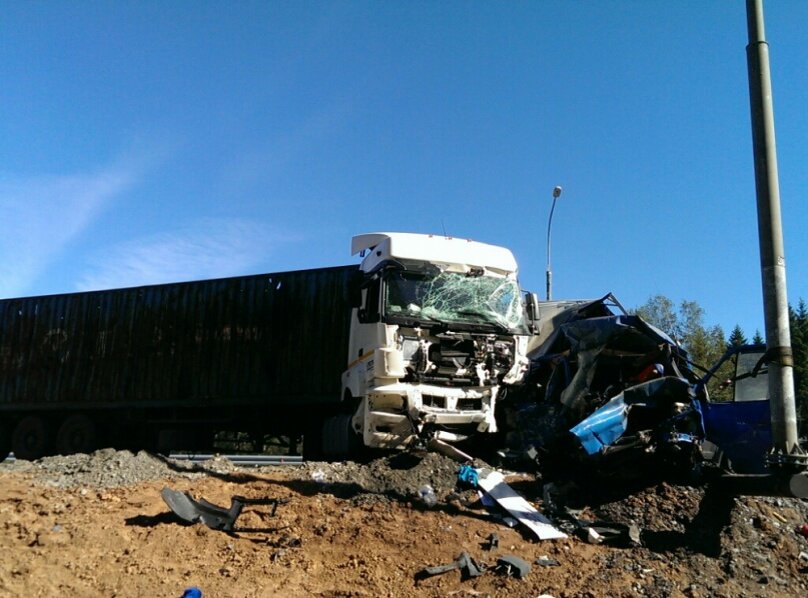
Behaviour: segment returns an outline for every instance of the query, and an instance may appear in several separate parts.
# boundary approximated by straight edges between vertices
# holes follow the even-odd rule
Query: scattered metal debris
[[[577,520],[578,528],[578,533],[581,538],[592,544],[608,544],[613,545],[638,547],[642,545],[641,540],[640,528],[634,523],[627,525],[614,522],[588,522]]]
[[[529,574],[531,567],[529,563],[518,557],[511,555],[505,555],[498,558],[495,570],[499,574],[518,579],[523,579]]]
[[[474,460],[473,458],[453,445],[436,438],[431,438],[426,446],[427,449],[443,455],[461,463],[468,463]]]
[[[541,540],[567,538],[566,534],[554,527],[551,521],[543,515],[520,495],[513,490],[504,480],[504,475],[500,472],[494,470],[478,469],[479,478],[478,483],[480,488],[484,491],[515,518],[533,532]]]
[[[464,551],[452,563],[424,568],[416,574],[416,581],[439,575],[455,570],[461,570],[461,581],[481,576],[487,571],[492,571],[501,575],[522,579],[527,576],[531,568],[530,564],[524,560],[514,555],[505,555],[498,557],[496,565],[492,567],[478,564],[473,557]]]
[[[490,551],[499,546],[499,536],[495,533],[491,533],[488,538],[483,544],[484,550]]]
[[[540,566],[549,567],[560,566],[560,562],[556,559],[551,558],[545,555],[535,559],[534,563]]]
[[[245,505],[272,505],[270,516],[274,516],[278,505],[282,501],[272,498],[252,499],[239,496],[232,496],[230,508],[226,508],[215,505],[201,498],[197,502],[190,493],[177,491],[164,487],[161,492],[161,496],[171,510],[181,519],[189,523],[202,523],[211,529],[223,531],[230,533],[268,531],[261,529],[236,528],[235,524]]]
[[[422,570],[416,575],[416,579],[423,579],[455,570],[461,570],[461,579],[464,580],[471,578],[478,577],[483,574],[484,568],[477,564],[475,560],[467,552],[463,552],[451,563],[432,567],[428,567]]]

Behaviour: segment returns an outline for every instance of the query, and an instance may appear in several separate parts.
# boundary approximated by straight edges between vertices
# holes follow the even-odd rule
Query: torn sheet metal
[[[628,388],[574,427],[570,431],[580,442],[587,454],[592,455],[604,453],[634,427],[640,429],[655,421],[665,421],[667,425],[660,429],[657,440],[668,442],[695,442],[704,436],[704,425],[700,407],[694,396],[692,387],[686,380],[675,377],[663,377]],[[631,420],[640,420],[638,424]]]
[[[541,540],[545,540],[567,538],[566,534],[555,527],[550,520],[543,515],[507,484],[502,473],[493,470],[479,469],[479,487],[494,499],[498,504],[529,529]]]

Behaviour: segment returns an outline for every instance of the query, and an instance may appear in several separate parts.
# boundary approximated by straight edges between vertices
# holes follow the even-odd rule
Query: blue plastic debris
[[[202,591],[196,587],[186,588],[181,598],[202,598]]]
[[[466,484],[474,488],[478,486],[479,477],[478,472],[475,468],[469,465],[462,465],[458,472],[458,481],[462,483]]]

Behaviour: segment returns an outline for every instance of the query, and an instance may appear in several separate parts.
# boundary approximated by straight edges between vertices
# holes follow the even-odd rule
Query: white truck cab
[[[361,253],[361,304],[353,310],[349,346],[349,363],[342,380],[343,396],[355,408],[349,425],[367,447],[405,448],[419,438],[458,442],[474,432],[496,432],[495,405],[502,384],[519,382],[526,368],[527,329],[515,258],[508,249],[458,238],[406,233],[377,233],[355,236],[352,241],[352,254]]]

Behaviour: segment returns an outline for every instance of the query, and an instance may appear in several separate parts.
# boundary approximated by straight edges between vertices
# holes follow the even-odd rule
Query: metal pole
[[[769,389],[774,460],[800,453],[798,442],[793,374],[793,362],[789,327],[784,250],[782,231],[768,44],[765,40],[762,0],[746,0],[749,43],[747,47],[747,57],[752,125],[762,284],[769,373]]]
[[[552,299],[552,282],[551,259],[551,225],[556,201],[561,194],[562,190],[561,186],[556,186],[553,191],[553,201],[548,221],[547,236],[547,243],[546,254],[547,258],[546,271],[546,300],[549,301]]]

